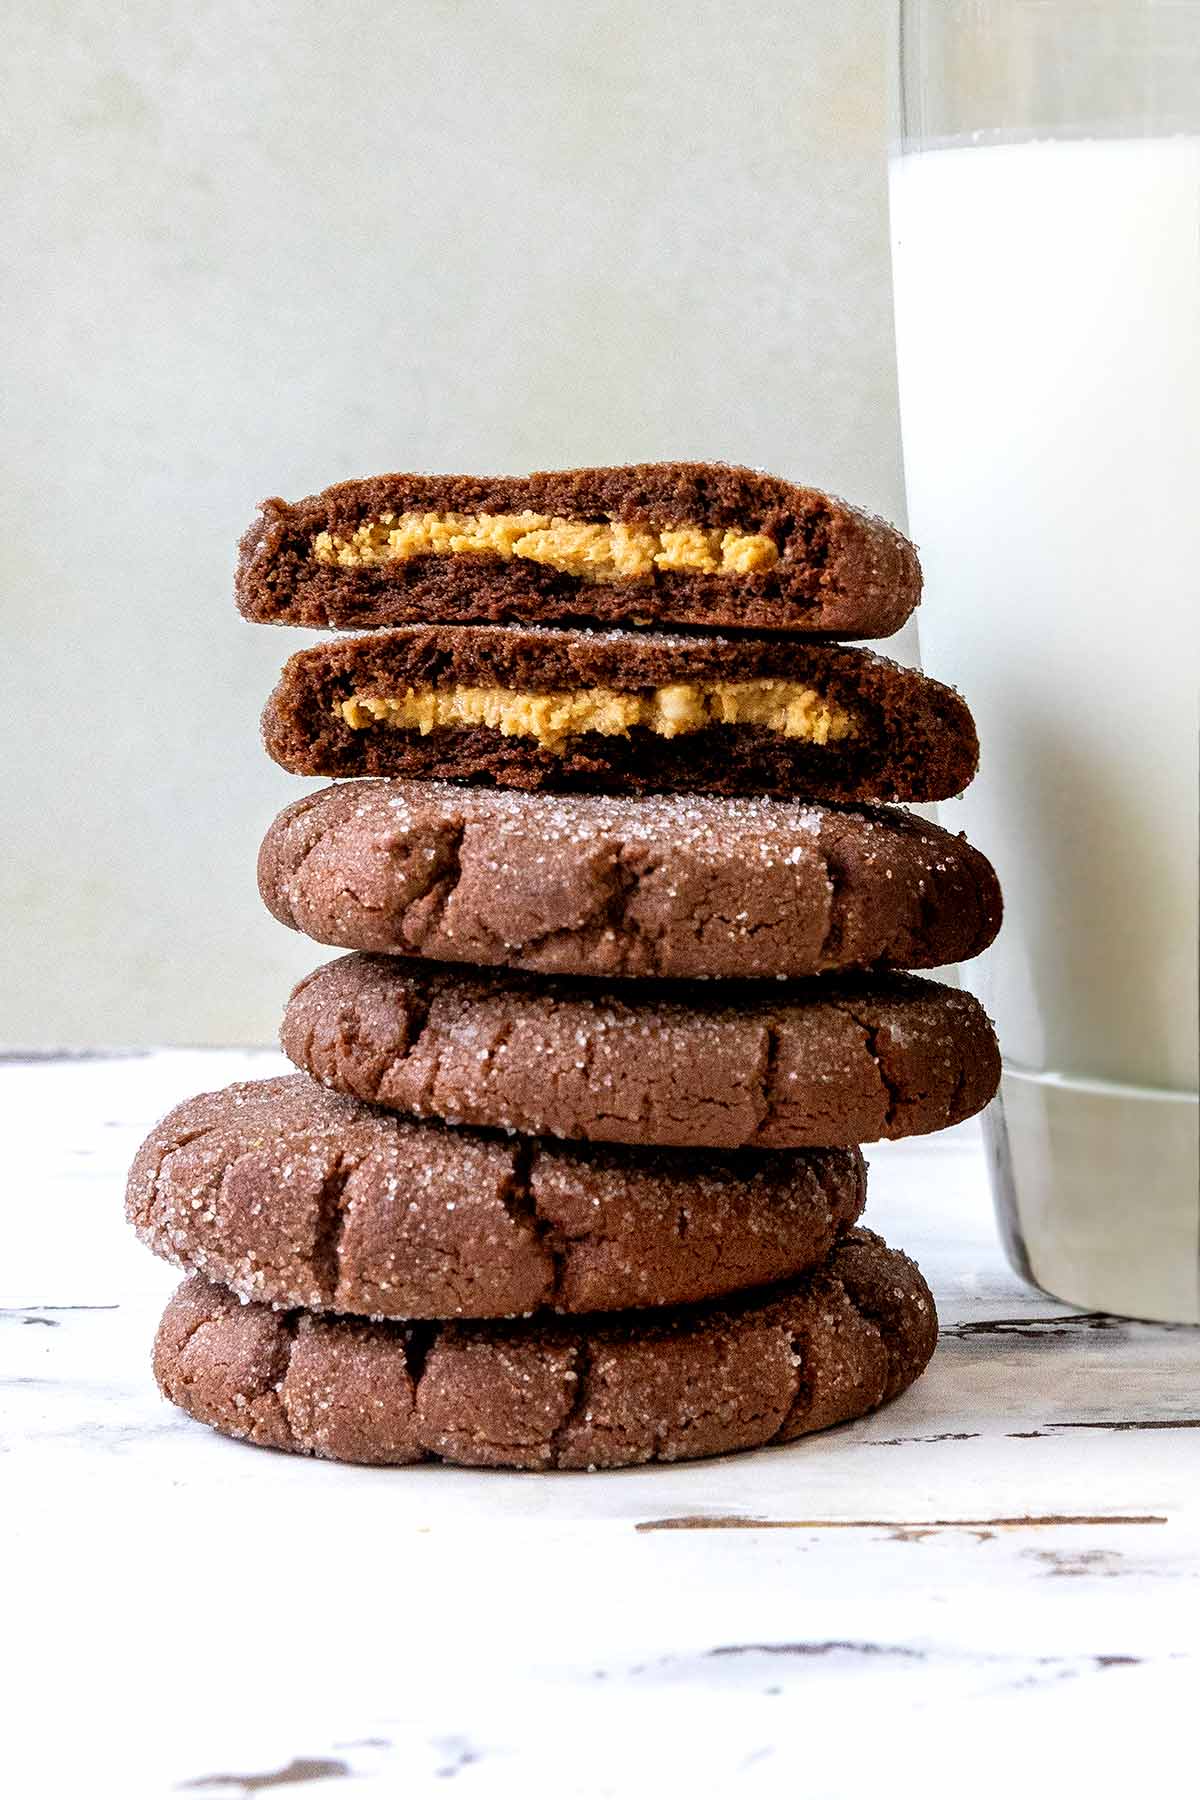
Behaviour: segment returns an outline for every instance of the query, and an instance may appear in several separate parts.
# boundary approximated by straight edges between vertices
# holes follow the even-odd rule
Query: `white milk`
[[[996,862],[1006,896],[1006,925],[993,951],[965,975],[996,1016],[1008,1067],[1086,1083],[1094,1103],[1105,1082],[1193,1093],[1197,1085],[1197,675],[1200,617],[1200,139],[1052,141],[932,150],[893,162],[891,195],[898,354],[910,530],[920,547],[927,582],[919,629],[926,668],[962,688],[980,727],[982,772],[965,797],[943,809],[944,823],[966,830]],[[1103,1138],[1103,1114],[1089,1102],[1087,1139]],[[1192,1174],[1182,1225],[1199,1211]]]

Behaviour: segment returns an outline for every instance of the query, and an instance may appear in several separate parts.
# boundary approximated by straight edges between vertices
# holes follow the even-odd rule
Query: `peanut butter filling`
[[[744,575],[772,569],[780,558],[776,544],[768,536],[696,525],[632,526],[618,522],[590,523],[528,512],[514,514],[388,513],[363,523],[347,537],[325,531],[315,537],[311,553],[319,563],[354,568],[430,555],[478,555],[534,561],[592,584],[649,578],[655,570]]]
[[[334,705],[334,714],[354,731],[382,724],[427,735],[436,729],[487,726],[506,736],[531,737],[551,753],[560,753],[571,738],[590,731],[605,736],[626,736],[636,727],[669,739],[715,725],[751,725],[764,727],[788,738],[823,745],[856,735],[855,716],[811,687],[781,680],[759,679],[739,682],[679,683],[638,694],[601,687],[542,693],[499,688],[457,686],[444,689],[409,689],[397,696],[355,695]]]

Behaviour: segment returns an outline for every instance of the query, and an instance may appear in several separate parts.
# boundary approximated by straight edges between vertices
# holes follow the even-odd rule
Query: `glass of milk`
[[[1197,698],[1200,640],[1200,0],[900,0],[900,116],[890,179],[897,342],[909,523],[927,578],[919,628],[925,666],[962,689],[977,718],[983,759],[976,783],[941,814],[994,858],[1006,896],[1006,924],[994,948],[962,975],[994,1014],[1006,1060],[1001,1094],[985,1119],[996,1207],[1013,1264],[1047,1292],[1083,1307],[1160,1320],[1200,1321],[1200,1178],[1197,1156]]]

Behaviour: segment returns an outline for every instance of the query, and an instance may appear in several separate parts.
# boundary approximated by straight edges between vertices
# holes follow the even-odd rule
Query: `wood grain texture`
[[[152,1120],[190,1092],[284,1070],[275,1054],[173,1052],[129,1058],[7,1063],[0,1083],[15,1162],[0,1291],[0,1455],[4,1472],[13,1662],[5,1693],[32,1773],[20,1789],[107,1797],[119,1767],[123,1792],[239,1794],[320,1781],[319,1792],[373,1796],[458,1784],[503,1799],[542,1792],[719,1795],[805,1792],[846,1798],[896,1784],[896,1749],[919,1726],[921,1783],[942,1793],[969,1771],[972,1800],[1028,1791],[1031,1768],[1100,1796],[1133,1792],[1147,1751],[1184,1754],[1200,1667],[1194,1623],[1200,1564],[1200,1333],[1074,1313],[1023,1288],[1001,1259],[974,1129],[873,1151],[869,1224],[922,1262],[944,1318],[941,1345],[922,1381],[881,1415],[787,1448],[708,1463],[587,1478],[339,1468],[240,1447],[190,1423],[157,1398],[147,1363],[155,1322],[176,1275],[142,1250],[119,1220],[123,1173]],[[305,1650],[331,1618],[342,1653]],[[45,1669],[53,1667],[53,1730],[47,1728]]]

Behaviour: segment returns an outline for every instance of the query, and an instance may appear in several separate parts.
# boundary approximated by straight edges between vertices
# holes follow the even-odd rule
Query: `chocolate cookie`
[[[144,1243],[168,1260],[222,1282],[243,1297],[285,1306],[406,1319],[511,1316],[547,1308],[569,1313],[669,1305],[711,1298],[794,1275],[824,1260],[840,1233],[858,1219],[865,1199],[865,1171],[857,1149],[735,1156],[581,1146],[571,1149],[413,1122],[329,1092],[303,1075],[242,1084],[191,1099],[168,1115],[141,1148],[130,1173],[126,1212]]]
[[[954,690],[863,650],[793,639],[724,638],[522,627],[416,626],[304,649],[288,661],[263,715],[267,751],[284,767],[304,775],[378,774],[452,778],[528,788],[794,794],[835,801],[944,799],[961,791],[976,770],[977,740],[969,710]]]
[[[239,609],[250,619],[311,627],[365,627],[421,622],[581,622],[692,625],[875,637],[896,631],[919,600],[921,577],[914,548],[891,526],[838,499],[749,469],[717,464],[660,463],[627,467],[557,471],[516,478],[394,474],[345,482],[296,503],[268,499],[241,542],[236,588]]]
[[[989,945],[1001,920],[1000,890],[989,862],[963,839],[897,810],[839,810],[796,802],[674,795],[633,798],[505,792],[442,783],[383,781],[345,782],[305,796],[281,813],[264,838],[258,864],[260,894],[277,919],[323,943],[370,951],[569,975],[757,978],[870,967],[933,968],[973,957]]]
[[[405,963],[393,957],[356,954],[326,964],[296,986],[285,1013],[280,1041],[292,1060],[327,1085],[408,1114],[540,1135],[618,1143],[735,1149],[849,1145],[934,1131],[970,1116],[992,1098],[999,1080],[999,1055],[992,1027],[980,1004],[966,992],[909,976],[820,978],[806,985],[644,983],[622,990],[505,972],[482,977]]]
[[[935,1346],[937,1323],[932,1296],[914,1263],[867,1231],[854,1231],[808,1276],[722,1304],[563,1323],[410,1325],[291,1313],[239,1302],[228,1290],[193,1276],[173,1295],[160,1325],[154,1349],[154,1372],[163,1394],[204,1424],[257,1444],[354,1463],[405,1464],[432,1458],[479,1467],[595,1469],[697,1458],[782,1442],[859,1416],[902,1392],[923,1370]]]

